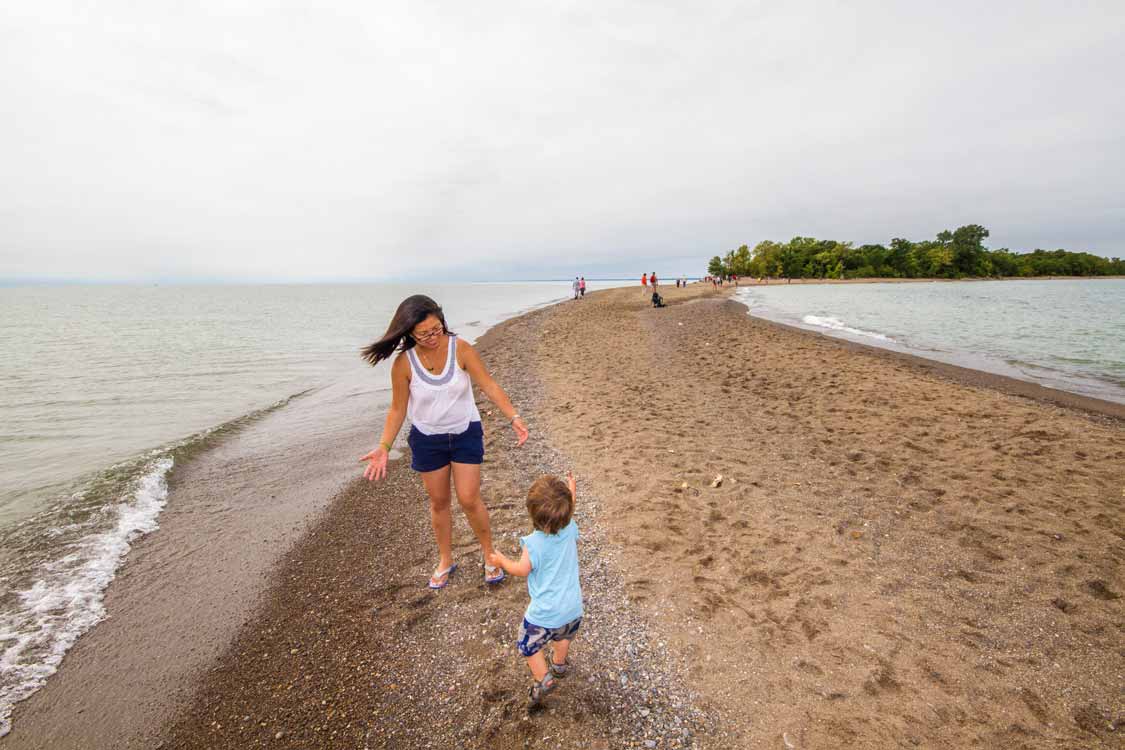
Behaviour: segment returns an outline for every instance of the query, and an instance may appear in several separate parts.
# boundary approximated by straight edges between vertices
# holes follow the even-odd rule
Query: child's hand
[[[566,476],[568,487],[572,496],[572,498],[576,498],[576,481],[574,475],[569,469],[566,473]]]
[[[487,562],[490,567],[503,567],[503,563],[506,559],[503,554],[497,551],[494,551],[487,555]]]

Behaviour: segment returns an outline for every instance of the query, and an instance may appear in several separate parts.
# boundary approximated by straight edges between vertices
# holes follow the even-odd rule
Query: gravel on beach
[[[686,687],[679,661],[650,629],[648,613],[627,597],[615,541],[606,535],[599,518],[605,506],[581,475],[576,516],[582,534],[579,544],[585,616],[571,653],[574,669],[538,710],[527,709],[528,669],[515,648],[516,631],[528,599],[524,580],[511,578],[492,588],[484,584],[479,549],[454,500],[454,554],[459,566],[445,590],[430,592],[425,583],[437,560],[428,518],[428,500],[406,459],[399,459],[382,483],[353,482],[332,504],[321,520],[287,557],[258,612],[165,734],[161,748],[285,747],[394,748],[464,747],[707,748],[716,731],[703,701]],[[487,435],[482,494],[489,508],[495,545],[510,555],[518,548],[518,537],[531,531],[524,504],[527,486],[542,473],[563,474],[570,466],[540,427],[543,387],[526,354],[553,313],[550,307],[498,325],[477,343],[487,364],[532,428],[532,438],[520,449],[508,424],[485,400],[480,402]]]
[[[487,439],[482,488],[498,548],[511,553],[530,528],[524,504],[526,489],[538,475],[574,469],[579,487],[580,563],[587,613],[571,654],[576,669],[538,712],[527,711],[528,672],[513,643],[528,596],[522,579],[485,586],[478,545],[455,507],[454,552],[460,567],[442,592],[424,588],[437,557],[421,482],[400,460],[383,483],[353,482],[287,557],[255,616],[165,733],[163,748],[517,748],[1120,747],[1123,604],[1121,529],[1125,439],[1119,407],[860,346],[750,318],[721,291],[699,284],[665,291],[668,307],[654,311],[636,288],[603,291],[506,321],[478,342],[484,360],[532,427],[532,438],[517,450],[510,427],[482,400]]]

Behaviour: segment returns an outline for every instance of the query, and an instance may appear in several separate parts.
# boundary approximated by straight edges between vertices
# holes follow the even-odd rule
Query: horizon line
[[[219,278],[152,279],[76,279],[44,277],[0,279],[0,287],[29,286],[187,286],[197,285],[252,286],[335,285],[406,284],[477,284],[528,283],[571,283],[576,277],[568,276],[553,278],[471,279],[454,279],[422,280],[405,278],[348,280],[332,279],[297,280]],[[587,281],[637,281],[640,277],[628,276],[585,277]],[[698,275],[675,276],[668,274],[668,278],[684,278],[696,280],[703,277]]]

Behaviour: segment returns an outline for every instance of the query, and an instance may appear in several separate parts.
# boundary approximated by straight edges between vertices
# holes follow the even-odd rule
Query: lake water
[[[103,594],[134,539],[157,528],[173,470],[225,435],[280,409],[288,410],[287,428],[326,438],[369,427],[373,446],[383,414],[357,409],[356,405],[389,402],[389,364],[370,369],[359,357],[360,348],[381,336],[399,302],[409,294],[424,293],[439,301],[453,330],[471,341],[500,320],[571,296],[568,282],[490,284],[293,286],[33,286],[0,288],[0,475],[0,736],[6,733],[12,704],[30,694],[51,674],[75,639],[105,616]],[[616,285],[611,282],[590,282],[589,290]]]
[[[1080,280],[1054,280],[844,284],[779,284],[741,288],[737,296],[750,307],[750,314],[865,343],[900,350],[943,361],[1018,378],[1050,387],[1125,404],[1125,279],[1084,279]]]

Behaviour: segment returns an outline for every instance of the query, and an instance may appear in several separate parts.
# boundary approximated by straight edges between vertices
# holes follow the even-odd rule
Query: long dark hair
[[[412,295],[400,303],[385,333],[380,339],[361,350],[361,356],[372,366],[377,365],[382,360],[390,358],[396,350],[405,351],[415,346],[416,342],[412,335],[413,329],[431,315],[436,316],[441,322],[443,333],[450,334],[441,307],[430,297],[423,295]]]

